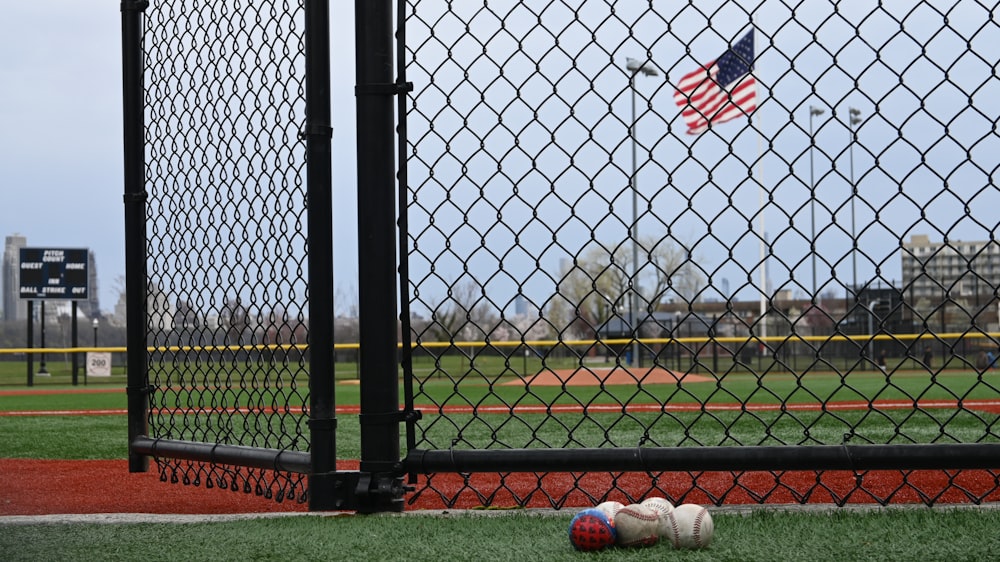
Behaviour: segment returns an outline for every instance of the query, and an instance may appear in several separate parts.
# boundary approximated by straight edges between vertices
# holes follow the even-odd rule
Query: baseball
[[[615,516],[625,505],[617,501],[607,501],[597,505],[596,508],[604,512],[608,515],[609,519],[613,521]]]
[[[686,504],[675,507],[666,517],[667,523],[666,528],[668,537],[675,548],[688,548],[692,549],[705,547],[709,545],[712,539],[714,528],[712,518],[707,509],[699,505],[691,504]]]
[[[650,497],[643,501],[642,505],[646,506],[654,510],[658,515],[658,537],[665,538],[670,536],[669,523],[667,515],[672,512],[674,508],[673,504],[663,497]]]
[[[616,544],[625,547],[654,545],[658,540],[659,515],[652,508],[639,504],[631,504],[619,510],[614,519],[617,536]]]
[[[674,507],[668,500],[662,497],[650,497],[641,502],[641,505],[647,506],[657,512],[662,517],[673,511]]]

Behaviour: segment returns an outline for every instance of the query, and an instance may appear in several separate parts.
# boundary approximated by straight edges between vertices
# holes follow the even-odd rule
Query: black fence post
[[[358,490],[358,512],[403,511],[402,479],[397,477],[400,470],[399,423],[404,420],[399,411],[396,287],[396,252],[395,131],[394,97],[404,91],[394,78],[393,9],[392,0],[355,0],[356,60],[356,107],[357,131],[359,280],[360,390],[361,485]]]
[[[146,210],[144,132],[143,12],[149,4],[146,0],[123,0],[121,4],[122,20],[124,181],[125,245],[126,269],[125,275],[126,287],[127,400],[128,406],[129,472],[147,472],[150,458],[134,451],[133,444],[137,438],[147,436],[148,392],[146,354],[146,229],[145,218]]]
[[[329,4],[327,0],[307,0],[305,4],[306,124],[305,129],[308,208],[309,358],[311,472],[309,478],[309,508],[313,511],[343,509],[342,496],[336,484],[336,425],[334,371],[334,313],[332,215],[331,123],[329,37]]]
[[[34,300],[27,300],[27,339],[26,346],[29,350],[33,348],[34,334]],[[27,354],[27,386],[31,387],[34,383],[34,354],[29,351]]]

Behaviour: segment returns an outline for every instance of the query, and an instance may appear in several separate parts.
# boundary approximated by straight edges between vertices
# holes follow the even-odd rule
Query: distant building
[[[915,324],[928,323],[932,328],[939,329],[950,327],[968,326],[971,316],[975,315],[994,299],[996,279],[1000,276],[1000,241],[965,241],[931,242],[927,235],[913,235],[909,242],[903,244],[902,260],[902,284],[903,298],[907,303]]]
[[[4,321],[27,320],[27,302],[19,299],[20,271],[20,249],[26,247],[27,243],[26,237],[18,234],[14,234],[6,237],[2,268],[2,289],[3,317]]]
[[[538,309],[529,299],[518,293],[514,300],[514,315],[517,317],[532,317],[537,318],[538,314]]]
[[[126,297],[125,293],[120,293],[118,300],[114,306],[112,315],[108,319],[111,325],[118,327],[125,327],[127,322],[126,311]]]
[[[101,314],[97,268],[95,255],[93,251],[88,251],[88,298],[85,302],[81,303],[82,307],[90,318],[99,318]]]

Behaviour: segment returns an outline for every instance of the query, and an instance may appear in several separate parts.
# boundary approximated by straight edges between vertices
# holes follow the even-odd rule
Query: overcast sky
[[[932,241],[982,241],[995,237],[1000,196],[994,181],[1000,142],[996,129],[1000,107],[995,48],[1000,35],[994,10],[975,0],[863,2],[820,0],[699,1],[650,3],[588,2],[577,5],[500,2],[483,11],[480,3],[423,2],[406,30],[416,61],[408,71],[416,100],[407,125],[415,156],[409,163],[410,187],[420,186],[419,205],[410,211],[410,229],[419,236],[420,253],[411,257],[410,272],[429,302],[464,275],[478,277],[493,302],[504,304],[520,291],[542,303],[553,291],[561,264],[583,256],[588,246],[627,247],[631,216],[628,58],[648,59],[659,75],[636,77],[639,232],[685,245],[710,281],[709,298],[758,298],[759,217],[763,214],[771,248],[768,293],[785,288],[802,298],[812,290],[811,256],[816,255],[816,290],[842,296],[853,278],[851,217],[856,214],[857,282],[901,283],[901,245],[915,234],[928,234]],[[715,59],[750,29],[755,29],[758,104],[752,127],[745,116],[698,136],[688,136],[672,96],[681,76]],[[861,111],[856,144],[846,123],[850,106]],[[851,197],[851,146],[858,197]],[[759,185],[763,186],[765,204],[760,212]],[[492,227],[500,213],[506,227]],[[816,150],[809,151],[812,128]],[[507,252],[515,237],[520,247]],[[813,105],[823,113],[810,118]]]
[[[488,205],[516,186],[524,196],[523,209],[507,209],[506,221],[531,216],[529,189],[557,188],[569,199],[579,197],[580,214],[560,232],[563,257],[575,255],[588,236],[587,223],[601,225],[596,234],[619,243],[627,237],[630,192],[627,188],[628,88],[623,59],[650,53],[661,77],[636,81],[640,104],[654,109],[641,115],[635,131],[640,147],[639,189],[652,210],[640,218],[641,233],[670,228],[675,239],[700,241],[696,250],[717,288],[724,283],[756,293],[747,283],[757,260],[757,240],[748,234],[748,219],[757,215],[757,183],[740,180],[758,154],[758,134],[736,122],[696,139],[685,136],[672,97],[679,76],[714,58],[753,24],[738,2],[700,2],[697,9],[666,3],[658,18],[631,12],[649,4],[592,2],[577,16],[562,4],[552,4],[543,15],[549,34],[533,29],[539,18],[522,10],[498,33],[499,17],[475,8],[476,2],[450,4],[459,15],[468,10],[474,32],[489,39],[490,58],[481,57],[482,43],[470,40],[454,13],[438,19],[449,3],[421,2],[420,17],[435,23],[435,41],[422,42],[428,27],[415,19],[408,30],[418,60],[409,73],[422,114],[412,113],[408,128],[424,159],[410,163],[411,186],[420,185],[428,177],[424,162],[435,162],[435,176],[456,190],[444,194],[426,186],[410,220],[416,232],[435,213],[458,251],[483,237],[459,229],[464,205],[473,224],[492,224],[497,212]],[[775,255],[769,264],[775,287],[809,287],[808,107],[815,104],[827,110],[816,122],[817,248],[835,264],[820,264],[821,285],[833,266],[840,280],[850,279],[848,132],[843,119],[849,105],[864,111],[854,157],[859,191],[859,278],[899,279],[899,242],[913,234],[981,241],[994,234],[1000,197],[992,181],[1000,144],[995,128],[1000,102],[995,50],[1000,37],[994,14],[979,2],[886,2],[874,12],[865,3],[806,0],[792,14],[787,2],[757,2],[758,56],[764,183],[773,199],[764,210]],[[114,307],[114,280],[124,273],[120,13],[118,0],[5,2],[0,28],[0,235],[25,234],[30,246],[87,247],[96,253],[103,310]],[[335,262],[336,287],[348,295],[356,292],[356,235],[353,2],[336,2],[332,21]],[[541,256],[542,268],[557,269],[560,255],[526,246],[525,268],[493,288],[502,304]],[[514,138],[486,135],[498,115],[474,106],[480,95],[503,112],[508,130],[518,130],[519,151],[510,151]],[[481,187],[497,175],[498,161],[516,181],[476,203]],[[453,140],[451,158],[439,158],[432,137],[420,137],[432,115],[438,136]],[[619,167],[610,176],[590,168],[595,142],[605,147],[594,154],[607,159],[609,146]],[[462,266],[445,260],[435,264],[442,281],[427,291],[438,291],[461,275]],[[513,89],[496,80],[498,64],[521,87],[522,105],[508,104]],[[562,225],[571,209],[538,205],[550,224]],[[546,147],[554,129],[561,149],[577,151],[578,163],[568,169],[565,154]],[[500,249],[512,236],[498,229],[484,239]],[[472,264],[487,278],[499,266],[492,258]],[[442,92],[467,92],[442,112]],[[534,291],[540,300],[553,289],[545,277]],[[485,138],[493,156],[469,153]],[[412,265],[416,276],[433,265],[419,257]],[[535,164],[541,165],[539,177],[514,174]],[[435,198],[450,197],[458,209],[438,208]],[[605,221],[610,199],[619,221]],[[576,194],[581,182],[593,181],[595,189]],[[517,3],[489,4],[501,14]],[[440,239],[424,239],[423,251],[429,252]],[[686,199],[696,193],[697,208],[687,208]],[[548,97],[554,82],[563,98]],[[425,69],[435,72],[433,88]]]
[[[115,280],[125,272],[124,251],[121,42],[121,17],[119,0],[54,0],[50,2],[4,2],[0,11],[0,238],[16,233],[26,236],[29,247],[87,247],[96,253],[102,310],[111,311],[117,299]],[[347,292],[356,291],[356,239],[354,122],[353,2],[337,2],[331,35],[334,79],[334,137],[336,270],[337,284]]]

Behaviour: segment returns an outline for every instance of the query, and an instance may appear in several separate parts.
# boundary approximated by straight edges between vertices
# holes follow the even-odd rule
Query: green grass
[[[33,394],[6,396],[0,395],[0,411],[40,411],[63,410],[93,410],[124,409],[128,406],[124,386],[120,389],[107,389],[115,392],[87,394]]]
[[[41,417],[23,416],[0,417],[0,456],[7,458],[59,459],[84,460],[107,459],[123,459],[127,457],[128,441],[126,420],[124,416],[47,416]]]
[[[40,365],[40,358],[36,357],[33,363],[35,385],[46,387],[54,385],[72,385],[72,368],[70,354],[47,354],[46,368],[50,375],[45,377],[37,375]],[[6,386],[26,385],[28,376],[27,360],[9,360],[5,355],[0,355],[0,389]],[[107,384],[121,384],[125,379],[125,367],[120,365],[113,367],[111,377],[85,377],[85,354],[80,353],[78,357],[78,368],[77,379],[80,386],[84,385],[85,379],[88,384],[102,385]],[[124,354],[114,354],[115,364],[124,363]]]
[[[889,378],[879,373],[861,372],[842,377],[829,373],[819,373],[796,377],[785,375],[770,375],[763,378],[744,374],[728,375],[723,379],[706,382],[643,385],[641,390],[634,385],[600,387],[596,386],[529,386],[504,384],[517,381],[510,377],[491,381],[476,376],[457,380],[436,377],[415,385],[416,404],[481,405],[521,404],[525,405],[639,402],[730,404],[742,402],[765,403],[816,403],[823,401],[904,400],[918,398],[926,400],[993,399],[1000,397],[1000,373],[992,372],[982,375],[961,371],[942,372],[933,378],[925,372],[912,371],[892,374]],[[231,406],[270,404],[277,399],[279,404],[300,405],[308,390],[301,382],[298,388],[257,385],[243,388],[235,379],[228,387],[208,397],[183,389],[161,389],[156,398],[164,406],[183,405],[208,399]],[[76,399],[61,395],[0,396],[0,409],[46,410],[70,408]],[[87,389],[122,390],[119,394],[88,394],[89,409],[124,408],[124,379],[118,383],[90,384]],[[337,404],[354,405],[360,402],[360,385],[339,383],[336,387]],[[66,385],[34,386],[38,390],[50,390],[74,388]],[[4,387],[0,390],[27,389],[21,385]]]
[[[849,433],[852,443],[900,443],[991,442],[997,440],[999,420],[996,414],[947,408],[907,409],[876,411],[729,411],[637,413],[559,414],[520,414],[512,418],[499,414],[460,414],[436,415],[434,406],[585,404],[732,404],[742,402],[770,404],[817,404],[831,401],[996,399],[1000,376],[996,371],[979,375],[968,371],[875,373],[864,371],[842,376],[830,373],[752,375],[730,374],[721,379],[677,384],[567,387],[504,385],[515,378],[490,379],[478,373],[458,379],[436,376],[418,384],[415,401],[425,412],[418,425],[418,441],[420,448],[474,447],[626,447],[645,446],[840,444]],[[268,447],[282,443],[280,435],[306,430],[301,416],[260,414],[221,415],[212,411],[217,407],[301,405],[307,391],[271,380],[256,386],[232,380],[225,389],[202,392],[188,388],[162,388],[154,394],[155,407],[182,408],[189,413],[161,414],[157,427],[172,427],[171,438],[200,441],[240,443],[242,434],[263,429],[272,433]],[[0,418],[0,424],[12,430],[0,432],[0,455],[38,458],[122,458],[125,420],[120,416],[17,416]],[[113,392],[0,396],[0,410],[56,410],[125,409],[126,399],[122,386],[96,386]],[[356,415],[339,415],[337,441],[340,458],[358,458],[360,433]],[[360,386],[344,382],[336,387],[338,405],[359,404]],[[101,437],[104,427],[114,428],[109,437]],[[70,388],[59,384],[45,389]],[[74,441],[72,435],[87,435]]]
[[[831,413],[800,411],[792,414],[773,411],[748,413],[727,411],[707,414],[691,412],[665,414],[655,413],[637,413],[624,416],[616,414],[561,414],[554,416],[527,414],[512,418],[500,415],[469,415],[425,416],[421,423],[424,441],[417,444],[422,449],[542,448],[718,446],[843,445],[845,433],[851,435],[850,444],[965,443],[1000,441],[997,414],[946,409],[934,409],[915,412],[911,410],[888,410],[872,414],[865,410],[842,411]],[[345,433],[346,443],[354,442],[350,433]]]
[[[1000,397],[1000,369],[978,374],[966,368],[945,370],[933,373],[915,368],[911,359],[890,367],[894,369],[888,377],[879,371],[840,365],[841,373],[815,363],[816,370],[794,373],[765,363],[766,374],[731,371],[732,363],[721,362],[716,374],[705,368],[711,359],[692,371],[709,378],[709,382],[688,382],[681,384],[643,384],[640,391],[634,386],[605,387],[524,385],[523,372],[533,375],[544,369],[539,357],[523,359],[484,354],[471,359],[451,353],[438,358],[418,357],[413,360],[415,401],[421,404],[534,404],[611,403],[628,401],[688,403],[786,402],[790,403],[879,399],[983,399]],[[228,389],[215,399],[232,406],[268,402],[271,394],[277,394],[283,403],[300,404],[308,386],[305,371],[295,372],[258,363],[206,361],[202,363],[157,364],[153,384],[160,387],[173,386],[163,404],[187,403],[187,389],[208,385]],[[71,381],[66,361],[49,361],[50,377],[35,377],[35,388],[43,389],[69,388]],[[26,382],[25,362],[4,361],[0,363],[0,388],[23,388]],[[85,381],[93,388],[125,388],[125,372],[119,367],[112,377]],[[338,384],[337,403],[359,404],[359,385]],[[545,368],[557,370],[578,367],[580,359],[575,357],[546,357]],[[356,363],[336,364],[336,376],[342,383],[355,379],[357,372]],[[594,367],[607,367],[613,364],[587,363]],[[35,405],[24,409],[55,409]],[[84,377],[78,376],[79,388],[84,387]],[[800,361],[803,368],[811,363]]]
[[[523,414],[513,418],[498,414],[424,415],[418,434],[419,449],[474,448],[517,448],[636,447],[643,435],[649,435],[643,446],[825,445],[843,444],[845,434],[852,434],[851,444],[998,442],[1000,418],[995,414],[947,409],[910,410],[904,409],[871,413],[865,410],[829,412],[730,412],[637,413],[624,416],[617,414],[561,414],[554,416]],[[125,416],[0,416],[0,455],[11,458],[72,459],[124,459],[126,452]],[[173,428],[175,439],[215,442],[221,434],[234,444],[244,432],[270,431],[273,446],[287,442],[301,420],[296,417],[208,414],[161,420],[165,427]],[[360,457],[360,427],[356,416],[339,416],[337,436],[338,457],[353,460]]]
[[[840,511],[829,513],[759,511],[749,515],[717,513],[713,516],[716,531],[710,548],[696,551],[674,551],[667,543],[639,549],[614,548],[596,553],[574,552],[566,536],[571,513],[546,516],[509,512],[497,515],[419,516],[302,516],[227,522],[175,524],[67,524],[0,526],[0,547],[9,561],[56,559],[85,561],[182,560],[266,560],[421,561],[460,560],[492,561],[529,560],[560,561],[596,560],[617,561],[668,559],[690,561],[724,560],[731,561],[899,561],[924,560],[975,561],[994,559],[1000,546],[1000,512],[990,509],[953,510],[918,508],[862,512]]]

